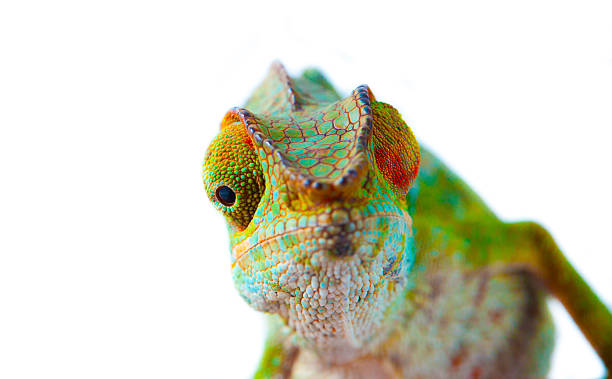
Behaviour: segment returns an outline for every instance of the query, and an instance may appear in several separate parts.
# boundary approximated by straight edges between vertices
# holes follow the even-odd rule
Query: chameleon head
[[[221,131],[208,149],[203,166],[203,174],[206,191],[213,205],[225,215],[230,236],[232,271],[235,285],[243,298],[257,310],[280,315],[302,343],[334,359],[348,359],[362,351],[376,345],[390,328],[394,306],[400,301],[407,282],[406,277],[414,261],[411,219],[406,210],[406,194],[417,174],[420,157],[417,144],[410,130],[392,106],[376,101],[367,86],[358,87],[349,97],[335,101],[318,101],[290,86],[295,91],[293,101],[288,107],[272,106],[254,113],[242,108],[231,109],[222,121]]]

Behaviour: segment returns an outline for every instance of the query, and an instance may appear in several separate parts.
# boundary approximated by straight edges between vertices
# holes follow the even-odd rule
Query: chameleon
[[[370,87],[362,85],[343,98],[319,70],[310,68],[294,78],[276,61],[244,106],[230,109],[222,120],[220,131],[206,151],[202,173],[206,195],[225,218],[229,235],[232,280],[241,297],[256,310],[268,314],[268,329],[263,355],[254,378],[545,378],[554,344],[554,327],[545,301],[551,295],[560,300],[610,372],[612,365],[612,314],[564,256],[549,233],[535,222],[502,222],[467,185],[418,141],[395,107],[376,99]]]

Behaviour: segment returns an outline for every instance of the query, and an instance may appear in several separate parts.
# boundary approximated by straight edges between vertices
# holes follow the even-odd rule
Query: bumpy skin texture
[[[533,378],[546,376],[555,335],[544,300],[549,291],[561,300],[609,369],[612,364],[612,315],[568,263],[545,230],[533,223],[505,224],[498,219],[468,187],[431,154],[420,147],[397,111],[390,105],[377,101],[367,86],[359,86],[351,95],[342,99],[318,71],[308,70],[300,77],[291,79],[280,64],[273,64],[269,74],[244,107],[231,109],[222,121],[221,132],[211,144],[204,160],[203,175],[207,195],[228,221],[233,280],[241,296],[256,309],[270,314],[270,330],[262,362],[255,375],[260,378],[380,377],[385,378]]]

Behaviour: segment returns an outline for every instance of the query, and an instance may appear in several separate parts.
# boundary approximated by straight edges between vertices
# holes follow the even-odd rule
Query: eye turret
[[[221,132],[210,145],[206,155],[203,167],[203,175],[205,187],[211,201],[224,215],[230,225],[240,230],[245,229],[251,221],[263,194],[265,187],[262,168],[252,143],[242,123],[236,122],[224,126]]]

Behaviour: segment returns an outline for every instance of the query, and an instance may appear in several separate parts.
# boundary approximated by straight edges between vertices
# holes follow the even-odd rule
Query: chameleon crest
[[[324,92],[325,86],[309,91],[309,87],[314,87],[314,83],[302,83],[303,89],[290,78],[280,64],[274,64],[264,82],[249,103],[248,109],[236,108],[229,111],[222,122],[222,133],[210,148],[215,151],[219,144],[228,145],[227,135],[238,131],[230,130],[223,132],[227,126],[241,124],[245,130],[239,132],[243,141],[248,134],[252,148],[248,154],[259,154],[262,168],[273,167],[276,171],[270,173],[279,181],[286,182],[296,194],[301,193],[300,199],[303,203],[322,202],[341,197],[350,198],[361,184],[371,162],[378,166],[383,179],[401,197],[405,196],[417,174],[420,156],[415,138],[394,108],[386,104],[377,102],[367,86],[360,86],[348,97],[338,100]]]

